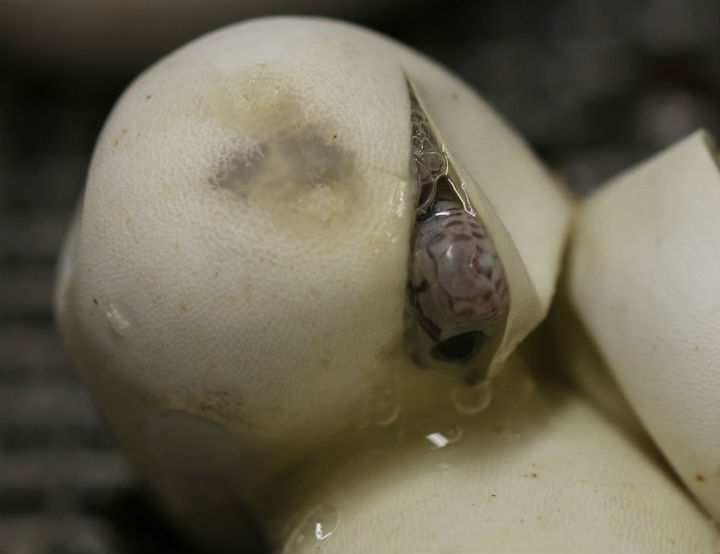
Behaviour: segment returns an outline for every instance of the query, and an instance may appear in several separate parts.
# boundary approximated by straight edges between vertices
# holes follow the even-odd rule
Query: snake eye
[[[472,331],[459,334],[440,342],[432,348],[432,356],[442,361],[457,362],[461,362],[473,357],[482,346],[487,336],[481,331]]]

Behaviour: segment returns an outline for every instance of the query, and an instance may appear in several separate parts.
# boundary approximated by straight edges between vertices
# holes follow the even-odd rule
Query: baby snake
[[[505,275],[491,238],[476,213],[465,191],[464,184],[418,101],[410,84],[413,170],[416,176],[417,192],[416,222],[412,233],[408,289],[409,308],[428,352],[417,352],[418,344],[414,345],[415,359],[423,365],[437,365],[435,361],[463,364],[475,364],[480,353],[488,348],[488,339],[501,334],[509,308],[509,292]],[[487,359],[487,351],[482,358]]]

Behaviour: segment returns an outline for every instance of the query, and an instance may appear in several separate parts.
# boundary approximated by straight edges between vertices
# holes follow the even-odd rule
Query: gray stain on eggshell
[[[303,132],[276,136],[249,151],[238,151],[225,163],[223,168],[215,175],[213,181],[217,186],[235,191],[241,196],[247,198],[253,189],[261,186],[281,188],[290,185],[296,187],[299,193],[321,186],[331,186],[353,172],[352,156],[340,148],[337,144],[331,143],[316,130],[311,127]]]
[[[355,211],[354,206],[359,196],[358,184],[362,183],[355,164],[355,153],[342,147],[337,137],[337,126],[330,120],[321,121],[309,119],[296,98],[290,93],[278,91],[266,83],[263,87],[256,84],[253,92],[244,95],[239,107],[225,106],[223,113],[216,114],[226,126],[231,125],[238,134],[236,145],[220,155],[209,182],[216,190],[228,193],[258,213],[271,213],[275,222],[290,218],[296,224],[310,223],[315,226],[325,227],[333,221],[342,220]],[[230,123],[225,113],[234,110]]]

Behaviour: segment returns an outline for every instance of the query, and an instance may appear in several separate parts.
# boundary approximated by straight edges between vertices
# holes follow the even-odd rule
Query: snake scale
[[[446,150],[434,131],[410,85],[412,136],[412,169],[416,177],[417,193],[416,220],[412,235],[408,287],[408,303],[422,332],[429,341],[431,359],[452,363],[472,363],[480,351],[487,347],[488,339],[502,331],[509,309],[510,297],[506,277],[492,240],[475,211],[465,191],[465,187]]]

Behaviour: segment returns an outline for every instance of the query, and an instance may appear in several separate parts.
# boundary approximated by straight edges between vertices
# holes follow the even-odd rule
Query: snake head
[[[507,318],[510,300],[508,283],[493,241],[465,192],[464,184],[416,97],[413,87],[408,83],[410,93],[412,132],[412,156],[411,167],[415,170],[417,189],[416,222],[412,233],[408,288],[407,326],[411,328],[406,335],[412,357],[418,365],[458,373],[458,365],[465,379],[472,381],[486,374],[489,357],[496,348]]]

